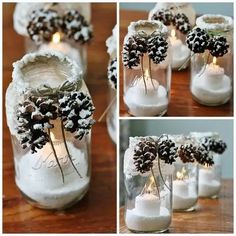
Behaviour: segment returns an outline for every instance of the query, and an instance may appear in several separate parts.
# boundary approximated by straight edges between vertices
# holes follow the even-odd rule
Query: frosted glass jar
[[[81,77],[82,72],[75,62],[66,57],[62,54],[54,52],[48,53],[35,53],[25,55],[21,60],[14,63],[13,79],[8,88],[6,94],[6,107],[7,123],[11,134],[14,157],[15,171],[15,180],[18,187],[22,194],[28,202],[37,207],[48,209],[63,209],[69,207],[77,202],[85,195],[89,188],[91,167],[90,158],[90,132],[80,140],[75,138],[75,134],[65,130],[65,120],[61,120],[60,116],[50,121],[54,127],[49,128],[46,126],[44,131],[48,134],[47,142],[43,143],[41,148],[36,145],[36,152],[33,152],[32,146],[28,145],[24,149],[21,143],[22,140],[17,125],[23,116],[19,116],[19,111],[24,112],[28,110],[23,107],[19,108],[19,104],[24,104],[30,96],[36,96],[37,99],[43,96],[46,102],[53,98],[55,106],[59,106],[57,96],[52,97],[51,92],[58,90],[64,82],[71,83],[75,85],[73,92],[82,92],[88,96],[90,95],[85,84]],[[50,93],[50,99],[45,95],[39,95],[38,89],[42,89],[45,84],[51,88]],[[64,92],[68,95],[68,88],[64,87]],[[32,130],[24,131],[34,135]],[[32,117],[34,113],[32,113],[30,122],[34,122]],[[88,122],[90,117],[86,118]],[[44,114],[42,110],[39,111]]]
[[[214,57],[208,52],[210,51],[206,49],[204,53],[198,53],[193,55],[191,59],[191,83],[190,87],[192,95],[194,100],[201,104],[209,106],[216,106],[221,105],[227,103],[230,99],[232,95],[233,63],[233,21],[231,17],[224,16],[220,15],[204,15],[196,19],[196,26],[202,29],[206,30],[207,33],[222,36],[226,38],[229,45],[228,52],[224,56],[220,57]]]
[[[170,97],[171,77],[170,56],[170,50],[168,46],[168,48],[165,59],[158,64],[153,63],[153,62],[148,55],[148,53],[144,53],[143,56],[140,56],[140,63],[136,66],[131,69],[125,66],[124,66],[123,70],[124,74],[124,101],[127,107],[129,113],[134,116],[160,116],[164,115],[167,111]],[[167,37],[167,29],[161,22],[155,21],[140,21],[131,23],[128,29],[128,33],[124,40],[124,45],[129,38],[140,33],[145,32],[149,36],[155,33],[159,34],[160,33],[166,37]],[[168,44],[168,38],[166,38],[167,42]]]
[[[45,42],[39,45],[30,39],[27,31],[27,27],[31,13],[35,10],[42,9],[49,9],[57,11],[59,15],[63,15],[66,12],[70,10],[76,10],[84,16],[86,21],[90,23],[91,17],[91,3],[58,3],[54,4],[48,3],[17,3],[14,14],[13,19],[14,17],[14,27],[16,32],[24,36],[25,42],[25,52],[28,53],[38,51],[55,50],[65,54],[77,62],[79,66],[83,69],[84,75],[87,70],[87,48],[86,44],[81,44],[65,37],[62,32],[58,32],[53,35],[51,42]]]
[[[221,157],[218,153],[210,152],[209,155],[213,155],[213,159],[214,163],[212,166],[203,165],[199,165],[199,197],[213,198],[217,198],[219,194],[221,186]],[[208,132],[202,132],[204,133],[198,132],[193,132],[192,131],[191,136],[200,142],[201,142],[201,139],[209,137],[211,137],[215,139],[219,139],[219,135],[218,133]]]
[[[187,68],[187,67],[189,63],[185,63],[190,56],[190,51],[186,45],[185,41],[186,39],[186,34],[183,33],[176,29],[172,22],[171,24],[165,25],[168,27],[170,43],[172,49],[171,66],[174,70],[178,69],[181,67],[183,69]],[[158,15],[158,12],[165,10],[169,10],[172,14],[174,16],[178,14],[185,14],[187,17],[192,28],[195,24],[196,17],[196,13],[194,9],[190,3],[172,3],[158,2],[155,6],[149,13],[149,18],[150,20],[154,20],[156,19],[155,14]]]

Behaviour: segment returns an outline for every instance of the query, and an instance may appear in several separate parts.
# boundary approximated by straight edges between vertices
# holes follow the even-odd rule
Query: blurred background
[[[120,194],[120,203],[123,204],[124,189],[123,180],[123,162],[124,152],[127,148],[129,144],[129,136],[159,136],[163,134],[187,134],[190,132],[218,132],[221,139],[227,143],[227,149],[222,155],[222,175],[223,179],[233,179],[233,120],[203,119],[199,120],[181,119],[177,120],[171,119],[166,120],[120,120]]]
[[[216,14],[220,14],[229,16],[233,16],[233,3],[225,3],[221,2],[223,3],[191,3],[197,14],[197,15],[208,14],[206,13]],[[155,3],[120,3],[120,9],[131,10],[150,11],[155,5]]]

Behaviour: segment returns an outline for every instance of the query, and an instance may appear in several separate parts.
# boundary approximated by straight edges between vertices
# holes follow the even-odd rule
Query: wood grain
[[[177,212],[173,213],[171,225],[169,229],[169,233],[233,233],[233,211],[234,207],[233,202],[233,180],[224,180],[223,183],[219,199],[199,199],[198,204],[196,211],[190,212]],[[124,218],[124,206],[120,210],[120,233],[131,233],[125,225]]]
[[[64,212],[59,212],[42,210],[32,207],[23,199],[16,186],[14,180],[14,172],[13,157],[9,132],[6,123],[5,114],[4,110],[3,119],[3,213],[3,233],[112,233],[116,232],[116,151],[115,146],[110,139],[108,135],[105,121],[95,124],[92,133],[92,179],[90,189],[87,195],[76,205]],[[95,119],[99,117],[107,106],[109,93],[106,73],[109,56],[106,52],[105,41],[111,34],[112,29],[116,23],[116,3],[109,3],[107,4],[92,4],[92,21],[94,28],[94,38],[88,48],[88,75],[86,81],[96,107]],[[24,38],[15,33],[13,28],[12,21],[14,4],[8,3],[3,3],[3,92],[4,96],[7,87],[11,80],[12,66],[13,62],[20,59],[24,54]],[[3,107],[4,105],[4,98],[3,96]]]
[[[210,107],[198,104],[197,102],[193,100],[190,90],[190,70],[188,69],[179,72],[177,71],[172,71],[171,93],[171,97],[167,113],[166,112],[165,116],[233,116],[233,98],[226,104],[220,106],[214,107]],[[138,11],[120,10],[120,51],[122,48],[124,38],[127,33],[127,28],[130,22],[148,18],[148,13],[143,11]],[[120,65],[120,116],[130,116],[127,111],[126,107],[123,100],[123,72],[122,61]]]

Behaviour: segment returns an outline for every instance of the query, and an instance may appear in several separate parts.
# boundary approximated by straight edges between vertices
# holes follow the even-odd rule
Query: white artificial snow
[[[117,56],[117,25],[113,28],[112,33],[112,34],[106,41],[107,51],[111,58],[116,58]]]

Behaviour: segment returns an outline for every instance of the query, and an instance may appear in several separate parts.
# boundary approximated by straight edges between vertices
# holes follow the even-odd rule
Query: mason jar
[[[199,165],[199,197],[213,198],[217,198],[219,194],[221,187],[221,160],[221,156],[218,154],[211,151],[210,151],[209,155],[212,155],[213,157],[214,164],[212,166],[206,165]],[[191,136],[200,142],[201,142],[202,139],[206,138],[210,138],[219,139],[219,134],[215,132],[193,132],[192,131]]]
[[[173,70],[182,69],[184,69],[188,67],[189,63],[187,63],[188,59],[190,56],[190,51],[186,45],[185,41],[186,39],[186,35],[187,31],[183,31],[181,32],[173,23],[173,21],[169,22],[164,22],[164,23],[168,28],[169,34],[169,38],[172,51],[171,62],[171,66]],[[196,13],[193,7],[190,3],[174,3],[158,2],[155,6],[149,13],[149,18],[150,20],[154,20],[161,19],[163,11],[167,11],[171,13],[174,17],[178,14],[184,14],[187,18],[188,19],[190,28],[192,28],[195,24],[196,17]]]
[[[143,42],[145,48],[147,47],[148,39],[152,38],[155,35],[161,35],[169,47],[168,30],[160,21],[145,21],[139,21],[131,23],[128,29],[128,33],[124,40],[123,56],[124,72],[124,101],[130,114],[134,116],[163,116],[167,111],[170,98],[171,77],[170,56],[170,48],[166,49],[165,56],[162,61],[157,64],[153,62],[153,61],[146,51],[140,56],[134,56],[132,50],[132,39],[140,35],[144,35]],[[129,64],[125,64],[125,58],[128,52]],[[163,46],[153,49],[155,51],[162,50]],[[133,55],[137,62],[133,67]],[[134,55],[139,55],[138,52]]]
[[[64,209],[69,207],[81,199],[87,193],[89,186],[91,173],[90,152],[91,143],[89,130],[79,138],[75,138],[75,132],[66,129],[66,125],[72,124],[63,118],[63,106],[59,107],[59,103],[60,99],[65,99],[72,93],[81,92],[87,96],[88,101],[90,96],[86,86],[81,77],[82,72],[75,62],[62,54],[54,52],[26,54],[21,60],[14,63],[13,79],[8,88],[6,94],[6,107],[7,123],[11,134],[15,169],[15,181],[17,186],[24,197],[29,203],[37,207],[47,209]],[[45,114],[46,105],[53,101],[57,109],[61,109],[61,114],[49,121],[51,125],[45,125],[43,130],[40,129],[42,123],[37,123],[42,117],[48,115],[49,111]],[[63,97],[58,99],[59,90],[63,82],[67,82],[67,87],[64,86],[62,92]],[[93,122],[88,117],[78,122]],[[40,99],[44,99],[40,105],[34,105],[39,103]],[[68,89],[72,83],[75,87]],[[81,135],[76,128],[77,135]],[[37,139],[38,131],[41,135]],[[32,101],[32,97],[38,99]],[[69,109],[68,103],[65,109]],[[25,142],[27,139],[32,141]],[[57,91],[53,95],[53,91]]]
[[[227,103],[231,99],[232,95],[233,63],[233,21],[231,17],[220,15],[208,15],[204,15],[196,19],[196,27],[203,29],[210,35],[210,39],[214,35],[225,37],[229,45],[228,52],[220,57],[215,57],[210,54],[209,50],[207,50],[203,53],[196,53],[192,55],[191,60],[191,80],[190,89],[194,100],[201,104],[208,106],[216,106],[221,105]]]
[[[171,223],[172,213],[172,173],[169,171],[167,166],[162,165],[161,172],[159,170],[157,161],[153,163],[153,170],[142,174],[134,169],[133,164],[134,145],[140,140],[140,137],[131,137],[129,147],[126,151],[124,157],[124,174],[125,196],[125,223],[127,227],[131,232],[140,233],[158,233],[167,231]]]
[[[86,74],[87,68],[87,47],[86,43],[81,44],[81,43],[68,38],[61,30],[59,30],[53,34],[50,42],[43,41],[39,44],[31,40],[27,31],[27,27],[30,20],[30,16],[34,10],[44,9],[48,9],[56,11],[61,18],[67,11],[74,10],[78,11],[85,19],[89,23],[91,19],[91,3],[58,3],[54,4],[46,3],[17,3],[14,14],[14,27],[17,32],[18,33],[24,36],[25,46],[25,52],[28,53],[39,51],[43,51],[52,50],[58,51],[64,54],[77,62],[79,66],[83,69],[84,74]]]

